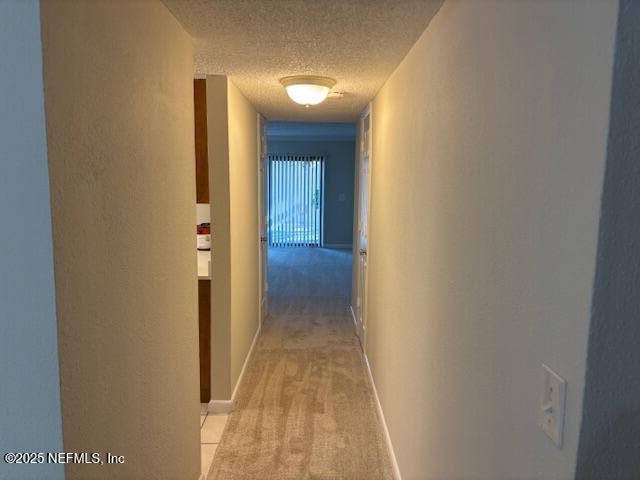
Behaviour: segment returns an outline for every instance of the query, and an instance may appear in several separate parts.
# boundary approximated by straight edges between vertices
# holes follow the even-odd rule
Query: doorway
[[[270,246],[276,247],[295,246],[306,246],[321,247],[323,235],[324,169],[324,158],[320,156],[307,156],[284,154],[269,154],[269,192],[268,199],[269,233],[268,237]]]

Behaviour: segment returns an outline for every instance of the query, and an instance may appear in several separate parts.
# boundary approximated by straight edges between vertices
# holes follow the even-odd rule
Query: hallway
[[[0,0],[0,119],[0,480],[243,480],[640,479],[640,294],[640,0],[135,0]]]
[[[299,247],[295,248],[271,248],[269,252],[269,313],[239,389],[237,400],[222,437],[208,479],[356,479],[392,479],[390,463],[376,411],[375,402],[358,342],[348,310],[351,281],[351,251]]]

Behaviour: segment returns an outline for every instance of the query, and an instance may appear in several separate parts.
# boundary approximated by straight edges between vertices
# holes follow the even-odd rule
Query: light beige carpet
[[[351,253],[346,251],[296,247],[270,249],[270,312],[251,358],[208,476],[208,480],[220,480],[391,479],[391,467],[379,420],[371,387],[348,309],[351,280]]]

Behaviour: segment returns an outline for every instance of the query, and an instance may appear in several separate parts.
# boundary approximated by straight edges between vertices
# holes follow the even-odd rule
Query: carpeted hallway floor
[[[377,414],[372,390],[348,309],[351,284],[351,255],[350,251],[296,247],[269,249],[270,311],[239,390],[234,409],[229,418],[207,478],[211,480],[250,480],[360,479],[365,480],[392,479],[391,467]]]

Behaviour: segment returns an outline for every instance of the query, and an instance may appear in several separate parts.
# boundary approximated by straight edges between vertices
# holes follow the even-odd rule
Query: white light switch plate
[[[566,389],[567,381],[561,377],[547,366],[543,364],[542,381],[542,392],[540,404],[540,420],[542,429],[558,448],[562,448],[564,422]]]

